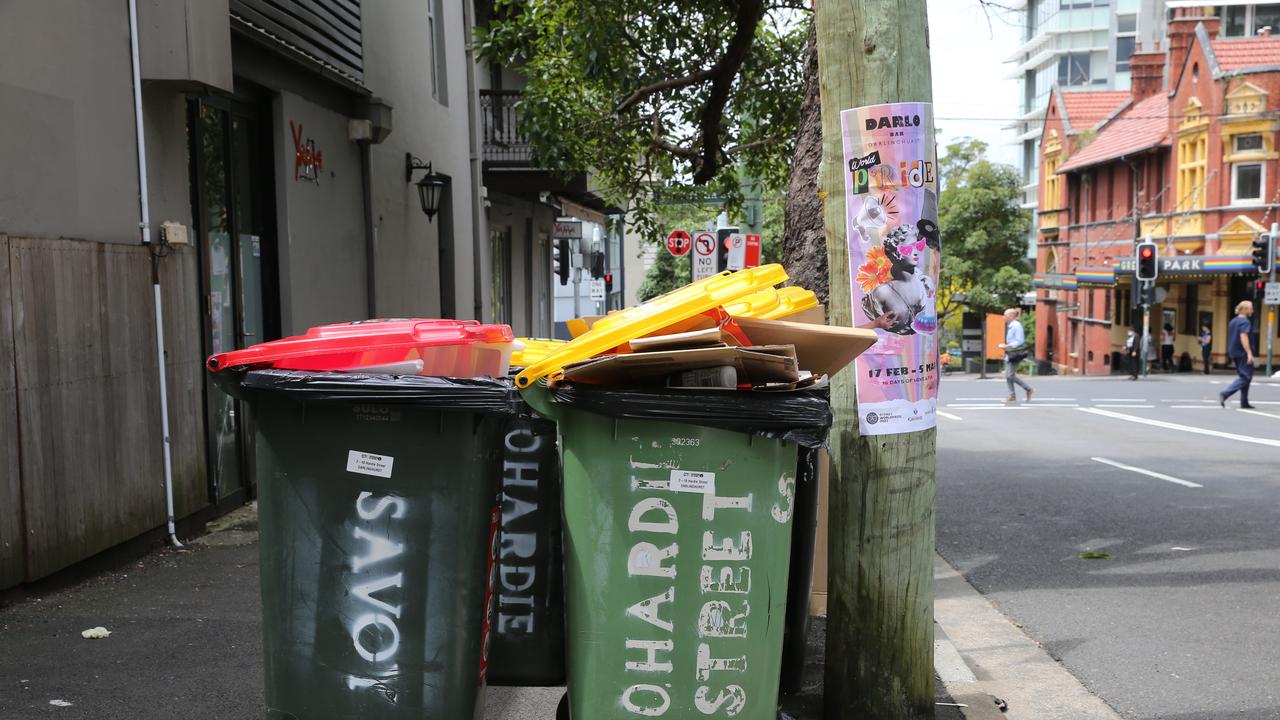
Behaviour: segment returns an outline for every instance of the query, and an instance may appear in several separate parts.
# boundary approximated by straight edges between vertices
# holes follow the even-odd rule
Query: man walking
[[[1006,403],[1016,402],[1015,384],[1022,387],[1026,393],[1026,401],[1030,401],[1034,393],[1034,389],[1017,375],[1017,368],[1021,361],[1027,357],[1029,353],[1025,348],[1025,332],[1020,320],[1021,310],[1017,308],[1010,308],[1004,311],[1004,318],[1007,326],[1005,342],[999,345],[1005,352],[1005,375],[1009,393]]]
[[[1131,380],[1137,380],[1140,369],[1140,340],[1134,328],[1129,328],[1125,346],[1127,359],[1127,363]]]
[[[1219,397],[1221,406],[1225,408],[1226,400],[1238,391],[1240,392],[1241,409],[1253,409],[1248,400],[1248,393],[1254,370],[1254,355],[1252,351],[1250,336],[1251,324],[1249,319],[1254,311],[1252,302],[1244,299],[1236,307],[1236,317],[1230,321],[1227,332],[1228,346],[1228,357],[1234,363],[1238,377]]]

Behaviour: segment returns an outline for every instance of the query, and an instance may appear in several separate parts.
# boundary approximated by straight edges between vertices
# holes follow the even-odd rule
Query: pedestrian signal
[[[1135,251],[1136,267],[1135,278],[1140,281],[1154,281],[1158,274],[1158,262],[1157,247],[1155,243],[1150,241],[1145,241],[1138,244]]]

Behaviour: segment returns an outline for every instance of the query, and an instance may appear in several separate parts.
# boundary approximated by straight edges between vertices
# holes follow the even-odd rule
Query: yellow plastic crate
[[[725,272],[693,283],[643,304],[608,316],[596,322],[590,330],[567,344],[557,352],[525,368],[516,378],[517,387],[524,388],[574,362],[591,358],[638,337],[642,337],[673,324],[785,281],[788,276],[780,264],[770,264],[735,272]]]

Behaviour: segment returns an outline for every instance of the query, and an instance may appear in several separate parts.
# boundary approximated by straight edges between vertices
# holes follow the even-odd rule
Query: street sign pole
[[[1275,325],[1276,310],[1275,306],[1269,306],[1267,310],[1267,341],[1266,345],[1267,349],[1266,372],[1267,378],[1271,377],[1273,372],[1272,359],[1273,342],[1275,334]],[[1271,227],[1271,235],[1273,242],[1270,252],[1272,253],[1269,282],[1274,284],[1276,280],[1275,241],[1280,231],[1280,223],[1272,222]]]
[[[1143,331],[1141,340],[1140,359],[1140,363],[1142,374],[1145,378],[1149,373],[1149,364],[1148,355],[1150,327],[1150,305],[1146,302],[1147,298],[1146,283],[1154,281],[1144,281],[1143,296]]]

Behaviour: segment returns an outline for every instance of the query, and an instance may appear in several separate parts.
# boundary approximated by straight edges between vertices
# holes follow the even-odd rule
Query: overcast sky
[[[1010,143],[1015,133],[1002,127],[1019,114],[1018,83],[1004,78],[1013,67],[1003,62],[1020,44],[1021,28],[1015,25],[1021,20],[1015,15],[988,15],[977,0],[927,0],[930,31],[935,122],[940,131],[938,150],[940,154],[947,143],[959,137],[970,136],[986,141],[990,147],[989,155],[992,160],[1018,165],[1019,149]]]

